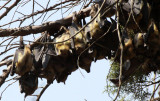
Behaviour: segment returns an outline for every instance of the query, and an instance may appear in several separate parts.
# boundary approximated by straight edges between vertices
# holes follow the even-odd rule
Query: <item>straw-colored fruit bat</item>
[[[141,54],[145,54],[146,52],[146,46],[144,45],[146,45],[144,41],[144,38],[146,33],[137,33],[134,37],[133,41],[135,49],[137,55]]]
[[[142,70],[147,74],[151,72],[152,71],[157,71],[158,67],[158,65],[157,65],[155,60],[152,58],[146,58],[146,59],[142,65]]]
[[[85,31],[86,36],[88,39],[89,40],[94,40],[98,38],[102,35],[103,35],[103,33],[102,26],[103,28],[105,21],[104,23],[104,19],[101,18],[101,13],[99,13],[97,17],[88,25],[89,31]],[[94,17],[97,12],[99,8],[99,5],[92,5],[92,8],[90,14],[92,19]]]
[[[96,55],[97,54],[96,51],[92,51],[94,52],[84,52],[80,57],[78,63],[79,61],[79,67],[83,69],[88,73],[90,72],[90,69],[92,61],[94,61],[94,58]],[[88,49],[88,51],[89,51],[89,50]]]
[[[71,36],[75,35],[72,39],[71,40],[71,45],[72,49],[74,49],[75,50],[77,54],[79,54],[85,49],[86,43],[84,33],[84,31],[79,32],[77,35],[76,34],[75,36],[76,32],[77,32],[82,28],[82,24],[81,19],[79,19],[77,14],[76,13],[76,12],[73,13],[72,24],[69,28],[70,34]],[[85,20],[84,18],[83,20]]]
[[[51,56],[56,56],[56,54],[55,50],[54,45],[50,44],[46,44],[44,45],[40,45],[36,46],[33,48],[34,62],[35,67],[39,67],[39,68],[43,67],[43,69],[47,68],[48,64],[50,60]],[[51,42],[51,38],[49,34],[48,33],[44,33],[43,35],[42,33],[42,36],[40,40],[40,42]]]
[[[151,24],[148,29],[148,31],[145,35],[145,36],[144,40],[147,46],[148,51],[147,55],[148,53],[149,57],[152,57],[157,54],[158,50],[159,50],[160,42],[160,33],[153,19],[151,22]]]
[[[65,81],[67,80],[68,75],[70,75],[73,71],[77,70],[78,66],[77,68],[76,60],[73,55],[69,55],[68,57],[60,57],[56,56],[58,57],[54,57],[51,59],[52,63],[51,61],[52,65],[53,70],[54,68],[55,74],[55,79],[56,79],[58,83],[63,82],[65,85]]]
[[[66,71],[64,72],[60,75],[56,77],[56,79],[58,83],[63,82],[65,84],[66,81],[68,77],[68,75],[72,74]]]
[[[71,46],[71,42],[69,38],[70,38],[70,34],[68,29],[66,27],[62,26],[60,30],[64,30],[64,33],[61,35],[57,37],[56,37],[54,41],[56,42],[60,42],[56,44],[55,43],[55,48],[57,55],[63,56],[67,56],[70,52]],[[61,42],[64,41],[66,42]],[[68,41],[65,41],[66,40]]]
[[[52,79],[56,79],[58,83],[63,81],[60,81],[64,78],[61,78],[63,74],[68,68],[67,64],[68,65],[72,63],[71,62],[67,62],[65,61],[70,61],[68,57],[68,59],[64,57],[58,56],[52,56],[49,62],[48,67],[44,70],[47,71],[47,75],[49,76],[44,77],[48,79],[47,80],[51,81]],[[44,74],[46,73],[45,71]]]
[[[135,32],[140,31],[146,31],[147,26],[148,26],[150,15],[151,9],[149,5],[146,0],[127,0],[127,2],[122,2],[121,5],[120,15],[119,17],[120,21],[119,19],[121,25],[125,26],[130,29],[133,29]]]
[[[32,69],[33,61],[33,57],[30,49],[30,45],[24,45],[24,49],[21,47],[20,48],[16,50],[14,57],[13,64],[13,72],[17,73],[17,74],[22,76],[23,75],[28,72]],[[23,45],[19,45],[22,46],[23,46]]]
[[[53,62],[50,57],[49,63],[48,63],[46,68],[42,68],[40,73],[39,76],[43,78],[46,78],[47,79],[47,83],[52,83],[55,78],[56,73],[55,75],[54,65],[55,66],[52,62]]]
[[[33,73],[29,72],[31,73],[28,73],[20,77],[19,81],[20,91],[22,94],[24,92],[25,93],[25,97],[29,96],[27,95],[32,95],[38,87],[38,77],[36,77]]]
[[[36,70],[36,73],[38,70],[38,73],[39,77],[44,78],[48,79],[47,80],[47,83],[52,83],[55,78],[54,64],[52,64],[53,60],[52,62],[52,57],[56,57],[57,56],[55,51],[54,49],[54,45],[50,44],[45,44],[47,45],[39,45],[33,48],[34,60],[34,66]],[[46,33],[45,32],[42,36],[41,40],[39,41],[42,42],[51,42],[51,40],[50,35],[49,35]]]
[[[124,61],[129,60],[136,56],[136,54],[134,50],[133,40],[130,38],[125,42],[124,41],[123,52],[123,59]],[[117,57],[115,57],[119,60],[120,58],[120,53],[122,48],[120,45],[120,48],[119,48],[116,56],[119,56]]]

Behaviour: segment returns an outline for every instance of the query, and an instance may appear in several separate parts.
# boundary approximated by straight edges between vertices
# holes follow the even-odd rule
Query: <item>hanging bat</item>
[[[125,41],[127,42],[124,42],[123,51],[123,61],[129,60],[136,56],[135,50],[134,49],[133,40],[130,38]],[[122,47],[120,46],[117,53],[115,60],[119,59],[118,60],[118,62],[120,58],[120,54]]]
[[[80,68],[84,69],[88,74],[90,71],[90,69],[92,61],[94,61],[94,57],[96,56],[96,51],[92,51],[94,52],[85,52],[80,56],[79,63]]]
[[[47,84],[48,83],[54,82],[53,81],[55,77],[55,72],[53,68],[54,68],[54,64],[52,64],[52,57],[53,57],[57,56],[54,48],[54,45],[50,44],[45,44],[47,45],[39,45],[35,47],[34,46],[33,53],[35,57],[34,67],[37,69],[35,70],[39,72],[38,73],[39,77],[44,78],[48,79],[47,80]],[[51,38],[50,35],[49,35],[46,33],[44,33],[42,39],[41,38],[40,42],[51,42]]]
[[[63,34],[58,36],[59,37],[56,37],[54,41],[57,42],[62,42],[60,43],[55,44],[55,48],[57,55],[61,56],[65,56],[64,57],[68,55],[70,53],[71,45],[71,40],[68,40],[70,37],[70,35],[69,31],[66,27],[62,26],[60,30],[63,30],[61,29],[65,30]],[[63,42],[64,40],[66,40],[68,41]]]
[[[27,95],[32,95],[38,87],[38,77],[37,77],[32,73],[28,73],[20,77],[19,81],[20,91],[21,93],[25,93],[25,97],[29,96]]]
[[[140,55],[145,54],[146,54],[146,49],[147,51],[146,46],[146,45],[144,41],[145,39],[144,38],[146,33],[137,33],[134,37],[133,42],[135,49],[137,55],[142,54]]]
[[[87,37],[90,36],[88,40],[91,40],[89,41],[93,40],[92,41],[96,39],[100,37],[102,34],[103,36],[104,31],[103,33],[102,26],[103,28],[105,21],[104,23],[104,19],[101,18],[101,13],[99,13],[97,17],[88,25],[89,29],[90,30],[85,32],[88,34],[89,34],[91,35],[86,35]],[[99,8],[99,6],[97,5],[92,5],[92,8],[90,14],[92,19],[94,17],[97,12]]]
[[[144,40],[147,46],[148,52],[149,53],[147,53],[149,57],[152,57],[157,54],[158,50],[159,50],[160,42],[160,33],[156,25],[154,20],[152,18],[151,23],[150,27],[149,25],[148,32],[145,34],[144,39]]]
[[[73,37],[71,41],[71,45],[72,49],[74,49],[77,54],[79,54],[85,49],[86,45],[84,33],[84,31],[79,32],[76,36]],[[75,11],[73,14],[72,23],[73,24],[69,27],[70,35],[72,36],[76,34],[76,32],[77,32],[82,28],[82,24],[81,19],[79,19],[77,14],[76,13]]]
[[[21,46],[20,48],[16,50],[14,57],[13,64],[12,62],[13,66],[13,72],[14,70],[13,75],[15,71],[16,74],[17,72],[17,74],[22,76],[23,75],[28,72],[32,69],[33,61],[33,57],[31,52],[30,47],[29,45],[25,45],[24,48],[24,50]],[[22,46],[24,45],[19,45]]]
[[[40,74],[39,72],[39,77],[46,78],[47,80],[48,85],[50,83],[52,83],[55,78],[56,74],[54,67],[55,65],[57,65],[52,62],[54,61],[51,57],[48,63],[46,68],[42,68]]]

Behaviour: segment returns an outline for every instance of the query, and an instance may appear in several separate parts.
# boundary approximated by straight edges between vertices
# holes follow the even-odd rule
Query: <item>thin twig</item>
[[[5,51],[6,51],[8,47],[13,40],[17,38],[18,37],[13,37],[8,43],[5,49]]]
[[[5,81],[6,82],[8,82],[12,80],[18,80],[16,79],[20,77],[18,76],[16,76],[10,79]]]
[[[3,74],[1,75],[0,82],[0,88],[2,85],[5,81],[9,74],[12,67],[12,65],[9,65],[7,69],[3,71]]]
[[[29,18],[33,16],[35,16],[39,14],[53,10],[55,9],[53,8],[55,8],[60,5],[61,5],[61,3],[57,3],[59,4],[56,4],[52,6],[47,9],[44,8],[43,10],[35,12],[34,13],[29,15],[25,17],[22,18],[24,19],[18,19],[11,22],[7,24],[1,25],[0,27],[5,26],[12,23],[19,21],[24,21],[24,20]],[[70,2],[74,2],[71,0],[64,0],[66,1],[62,2],[62,4],[63,4]],[[36,4],[36,1],[35,2]]]
[[[8,51],[18,47],[20,46],[14,46],[16,47],[12,47],[0,53],[0,55],[4,54],[4,53],[8,52]]]
[[[157,88],[154,90],[151,96],[150,101],[152,101],[152,99],[154,95],[158,88],[159,88],[160,84],[158,84]]]
[[[9,55],[7,56],[1,60],[1,62],[9,58],[15,56],[13,55]]]
[[[42,95],[45,91],[50,85],[52,83],[47,83],[47,84],[42,90],[38,96],[36,101],[39,101]]]
[[[0,101],[2,98],[2,94],[3,96],[4,90],[5,92],[7,88],[16,82],[17,82],[17,80],[13,82],[8,85],[2,92],[0,97]]]
[[[0,20],[5,16],[7,15],[10,10],[18,4],[21,0],[17,0],[8,8],[7,8],[5,12],[0,16]]]
[[[154,72],[153,82],[155,83],[156,74],[156,72]],[[153,93],[155,91],[156,83],[155,85],[154,83],[153,89]],[[154,94],[152,98],[151,96],[151,99],[154,99]]]
[[[118,98],[120,91],[121,87],[122,73],[122,68],[123,60],[122,62],[123,58],[123,48],[122,39],[120,34],[120,30],[119,27],[120,29],[119,24],[119,6],[121,2],[121,0],[119,3],[119,0],[117,0],[116,10],[117,8],[116,12],[117,20],[117,28],[118,36],[120,44],[121,50],[120,64],[120,68],[119,81],[119,85],[116,97],[115,98],[113,101],[116,101],[117,97]]]
[[[0,29],[0,37],[11,36],[11,35],[14,36],[22,36],[27,35],[32,33],[35,34],[46,31],[47,29],[53,27],[58,28],[56,27],[60,28],[61,25],[71,25],[72,20],[72,16],[74,15],[69,15],[71,16],[66,17],[63,19],[62,19],[55,21],[48,22],[41,24],[43,25],[38,25],[30,26],[22,27],[10,29]],[[89,17],[89,13],[91,9],[91,7],[84,9],[81,11],[87,14],[85,14],[87,18],[88,15]]]
[[[11,0],[8,0],[4,5],[0,7],[0,10],[6,6]]]
[[[0,67],[4,65],[8,65],[8,63],[12,62],[11,58],[10,60],[5,60],[0,62]]]
[[[15,37],[10,37],[6,39],[0,43],[0,46],[5,42]]]

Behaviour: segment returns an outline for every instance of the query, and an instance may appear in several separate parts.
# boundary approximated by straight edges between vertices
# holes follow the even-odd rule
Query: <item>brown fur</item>
[[[132,44],[132,39],[129,39],[125,44],[123,48],[123,58],[124,61],[129,60],[136,56],[134,49],[133,42]],[[118,51],[118,55],[116,56],[120,57],[121,50],[122,48],[120,47]],[[118,58],[118,60],[119,60],[119,59]]]
[[[24,49],[24,53],[23,54],[19,53],[18,56],[18,62],[16,64],[16,73],[20,75],[24,75],[25,73],[30,71],[32,67],[33,63],[33,58],[31,54],[31,51],[28,45],[26,45]]]
[[[67,56],[69,52],[71,45],[71,41],[69,40],[67,41],[66,41],[62,43],[55,44],[55,47],[57,55],[63,56]],[[55,39],[56,41],[54,42],[61,42],[70,38],[70,35],[68,30],[66,29],[65,33],[64,33],[60,36]]]

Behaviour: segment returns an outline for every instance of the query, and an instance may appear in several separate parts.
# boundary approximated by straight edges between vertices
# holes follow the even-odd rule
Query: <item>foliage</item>
[[[147,80],[149,79],[150,75],[149,73],[149,75],[145,75],[142,70],[141,67],[139,67],[134,74],[129,77],[129,79],[122,84],[120,94],[123,99],[123,95],[124,96],[129,94],[133,99],[140,101],[146,101],[146,99],[151,95],[151,91],[150,93],[147,87],[143,88],[145,87],[143,86],[148,84]],[[114,63],[111,64],[110,70],[111,69],[109,73],[107,78],[109,79],[112,78],[117,78],[119,75],[119,63],[115,62],[113,62],[113,60],[110,61]],[[117,87],[113,84],[112,83],[108,83],[107,88],[106,86],[106,91],[107,93],[111,93],[113,95],[117,93],[118,89],[118,87]],[[126,98],[128,98],[127,96]]]

